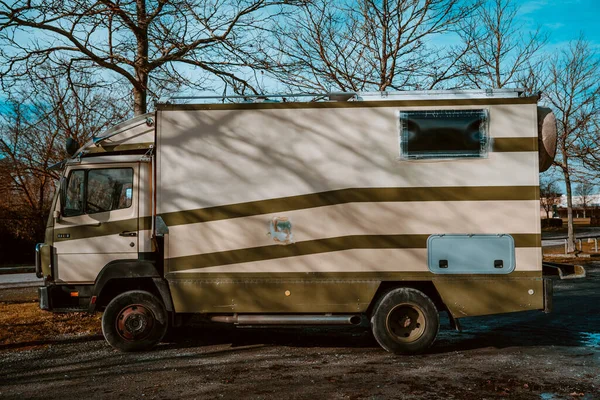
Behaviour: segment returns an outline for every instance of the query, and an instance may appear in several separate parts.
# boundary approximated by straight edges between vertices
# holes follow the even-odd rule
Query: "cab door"
[[[54,261],[56,268],[55,281],[69,283],[93,283],[103,267],[111,261],[138,258],[139,238],[138,216],[139,174],[139,162],[117,164],[79,165],[71,166],[65,173],[64,189],[56,206],[58,212],[54,227]]]

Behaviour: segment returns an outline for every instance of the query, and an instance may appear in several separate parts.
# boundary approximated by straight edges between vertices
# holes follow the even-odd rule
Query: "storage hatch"
[[[428,265],[431,272],[438,274],[507,274],[515,270],[515,253],[514,239],[509,234],[438,234],[429,236],[427,243],[428,253]]]

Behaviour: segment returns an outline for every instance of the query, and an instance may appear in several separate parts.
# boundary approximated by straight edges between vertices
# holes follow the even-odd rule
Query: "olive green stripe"
[[[281,212],[350,203],[377,202],[445,201],[508,201],[539,200],[539,186],[481,186],[479,187],[415,187],[393,188],[368,188],[346,189],[241,203],[190,210],[160,214],[167,226],[182,225]],[[56,229],[53,235],[57,241],[78,239],[116,234],[128,230],[133,230],[137,223],[138,219],[130,219],[117,221],[105,222],[98,226],[78,226]],[[139,218],[139,229],[146,230],[151,229],[151,216]],[[57,239],[57,234],[70,233],[70,238]]]
[[[167,226],[171,226],[220,220],[234,218],[319,207],[350,203],[373,202],[402,202],[425,201],[485,201],[536,200],[538,186],[482,186],[478,187],[414,187],[392,188],[361,188],[345,189],[286,197],[190,210],[160,214]]]
[[[526,137],[524,138],[494,138],[493,141],[492,150],[495,152],[529,152],[538,151],[538,137]]]
[[[542,246],[541,238],[541,234],[510,234],[513,238],[515,243],[515,247],[520,248],[534,248],[538,247],[541,248]]]
[[[157,104],[157,110],[228,110],[253,110],[276,109],[304,109],[327,108],[365,108],[435,106],[462,106],[479,105],[483,106],[490,105],[513,104],[537,104],[539,97],[504,98],[459,99],[438,99],[416,100],[399,100],[365,101],[329,102],[297,102],[261,103],[237,103],[215,104]]]
[[[99,225],[79,225],[70,227],[66,227],[54,230],[54,238],[55,242],[103,236],[116,234],[127,231],[132,231],[137,232],[138,228],[138,219],[126,219],[128,220],[123,220],[100,223]],[[58,234],[70,234],[69,238],[58,238]]]
[[[199,254],[188,256],[170,258],[168,262],[170,272],[190,269],[203,268],[225,265],[269,260],[354,249],[411,249],[415,248],[422,249],[427,247],[428,234],[408,235],[355,235],[312,240],[299,242],[289,245],[273,245],[218,252]],[[512,234],[516,247],[541,247],[541,234]]]
[[[446,280],[501,279],[506,280],[528,278],[541,278],[542,270],[537,271],[514,271],[509,274],[502,275],[498,274],[467,274],[461,275],[437,274],[427,271],[379,271],[335,272],[262,272],[252,273],[194,272],[178,273],[170,272],[166,274],[166,278],[172,282],[191,280],[196,281],[206,281],[223,280],[239,282],[247,281],[275,283],[279,281],[330,281],[334,283],[343,280],[348,281],[377,280],[381,281],[392,280]]]

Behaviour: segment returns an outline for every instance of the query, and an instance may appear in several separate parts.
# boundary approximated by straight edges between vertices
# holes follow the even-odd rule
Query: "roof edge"
[[[539,96],[529,96],[527,97],[505,97],[461,98],[440,98],[395,100],[359,101],[334,101],[312,102],[261,102],[253,103],[249,102],[239,103],[209,104],[170,104],[164,103],[156,105],[157,111],[196,110],[252,110],[275,109],[301,109],[324,108],[370,108],[393,107],[422,106],[455,106],[482,105],[517,104],[537,104],[539,100]]]

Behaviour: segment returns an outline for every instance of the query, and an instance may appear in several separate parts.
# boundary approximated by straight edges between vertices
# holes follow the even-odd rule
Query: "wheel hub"
[[[388,331],[396,342],[407,343],[416,341],[422,336],[425,331],[425,321],[424,312],[417,306],[413,304],[399,304],[389,312],[386,323]]]
[[[154,320],[154,316],[150,310],[141,305],[131,305],[124,308],[118,315],[116,321],[116,325],[117,331],[122,338],[130,341],[145,339],[149,334],[151,332]]]

